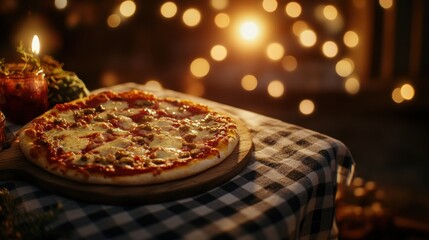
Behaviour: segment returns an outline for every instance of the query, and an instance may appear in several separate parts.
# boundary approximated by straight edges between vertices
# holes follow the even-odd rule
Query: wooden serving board
[[[120,186],[106,185],[86,184],[73,181],[54,175],[35,165],[28,161],[23,155],[17,142],[14,142],[10,148],[0,152],[0,180],[15,180],[19,179],[23,180],[30,181],[40,187],[53,193],[76,199],[94,203],[109,204],[147,204],[164,202],[197,195],[205,192],[226,182],[241,172],[250,160],[252,145],[251,136],[244,123],[237,120],[240,137],[239,143],[230,156],[219,164],[199,174],[186,178],[160,184],[131,186]]]

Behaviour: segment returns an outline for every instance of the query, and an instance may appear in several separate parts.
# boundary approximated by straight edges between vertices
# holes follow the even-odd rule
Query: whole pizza
[[[144,91],[133,90],[119,93],[103,92],[67,103],[59,104],[22,128],[18,137],[21,150],[28,160],[52,173],[68,179],[87,183],[121,185],[139,185],[166,182],[188,177],[201,172],[220,163],[232,153],[239,140],[237,125],[228,115],[192,101],[169,98],[161,98]]]

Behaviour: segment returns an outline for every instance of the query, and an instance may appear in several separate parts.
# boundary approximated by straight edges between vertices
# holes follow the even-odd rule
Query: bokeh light
[[[404,102],[405,100],[402,95],[401,93],[401,89],[402,88],[398,87],[393,90],[391,95],[392,99],[394,102],[399,104],[400,103]]]
[[[162,85],[159,81],[152,79],[147,81],[146,80],[145,87],[148,88],[150,90],[162,90]]]
[[[292,30],[295,35],[299,37],[300,35],[303,31],[308,29],[309,28],[307,23],[303,21],[299,20],[300,21],[296,21],[292,26]]]
[[[215,17],[214,21],[215,21],[216,26],[220,28],[225,28],[229,26],[230,22],[230,18],[228,14],[224,13],[218,13]]]
[[[277,9],[278,5],[277,0],[263,0],[262,5],[263,9],[268,12],[273,12]]]
[[[210,52],[211,57],[215,60],[217,61],[221,61],[225,59],[227,56],[227,48],[222,45],[216,45],[214,46],[213,46]]]
[[[202,58],[198,58],[194,60],[193,60],[190,66],[190,70],[193,75],[200,78],[206,76],[209,72],[210,68],[210,64],[209,63],[206,59]]]
[[[348,47],[352,48],[357,46],[359,42],[359,37],[357,33],[353,31],[347,31],[344,35],[343,40],[344,44]]]
[[[344,87],[347,93],[353,95],[358,93],[360,89],[360,84],[359,80],[355,77],[348,77],[344,83]]]
[[[305,47],[311,47],[315,45],[317,41],[317,36],[315,32],[312,30],[308,29],[303,31],[302,31],[299,36],[300,43]]]
[[[55,7],[60,10],[65,9],[67,7],[68,1],[66,0],[55,0],[54,3]]]
[[[253,75],[248,74],[250,75],[245,75],[241,80],[241,85],[244,90],[248,91],[252,91],[256,89],[258,84],[258,82],[257,78]]]
[[[126,17],[130,17],[135,14],[136,8],[136,4],[131,0],[127,0],[123,2],[122,2],[119,8],[119,11],[122,16]]]
[[[390,9],[393,5],[393,0],[379,0],[379,4],[382,8],[386,9]]]
[[[305,99],[301,101],[299,105],[299,110],[302,114],[307,115],[309,115],[313,113],[315,109],[315,105],[313,101],[309,99]]]
[[[254,21],[247,21],[243,23],[242,23],[240,27],[240,35],[242,38],[243,39],[247,41],[252,41],[257,39],[260,33],[260,26]]]
[[[348,58],[344,58],[337,62],[335,69],[337,74],[342,77],[347,77],[354,72],[354,64],[352,60]]]
[[[338,15],[338,11],[336,7],[332,5],[326,5],[323,9],[323,16],[328,20],[334,20],[336,19]]]
[[[403,84],[400,89],[400,93],[403,99],[404,98],[405,100],[409,100],[413,99],[415,92],[414,88],[411,84],[405,83],[407,84]]]
[[[117,14],[111,14],[107,19],[107,25],[111,28],[115,28],[119,26],[121,22],[121,17]]]
[[[283,56],[285,51],[283,46],[279,43],[277,43],[275,42],[268,45],[266,49],[266,53],[268,58],[275,61],[280,60]]]
[[[288,55],[289,56],[285,56],[282,61],[282,67],[287,71],[291,72],[296,70],[298,66],[298,62],[296,58],[294,56]]]
[[[285,11],[288,16],[292,18],[296,18],[300,16],[302,11],[302,8],[300,4],[296,2],[289,2],[285,7]]]
[[[226,8],[227,8],[228,4],[229,6],[229,1],[227,0],[211,0],[211,5],[214,9],[218,10],[222,10]]]
[[[333,41],[326,41],[322,46],[322,51],[325,56],[329,58],[332,58],[336,56],[338,52],[338,48],[337,44]]]
[[[272,80],[268,85],[267,90],[270,96],[275,97],[273,98],[278,98],[282,96],[283,96],[285,89],[284,84],[279,80]]]
[[[198,25],[200,23],[201,19],[201,15],[200,11],[194,8],[188,8],[183,14],[182,19],[185,25],[190,27],[194,27]]]
[[[171,18],[175,16],[177,12],[178,9],[176,4],[173,2],[166,2],[161,6],[160,11],[162,16],[166,18]]]

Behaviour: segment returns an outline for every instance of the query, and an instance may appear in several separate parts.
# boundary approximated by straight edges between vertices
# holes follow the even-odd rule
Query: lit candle
[[[40,43],[39,39],[37,35],[34,35],[33,39],[32,40],[32,52],[37,55],[38,53],[39,55],[40,49]]]

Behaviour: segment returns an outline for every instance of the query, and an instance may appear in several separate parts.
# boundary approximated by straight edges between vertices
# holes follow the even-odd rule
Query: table
[[[338,184],[348,184],[353,174],[355,163],[347,147],[341,142],[326,135],[272,118],[204,99],[165,89],[150,89],[146,86],[134,83],[125,83],[107,88],[114,91],[121,91],[133,89],[141,89],[151,91],[160,96],[168,96],[192,99],[226,111],[241,119],[245,123],[251,134],[254,147],[250,161],[243,171],[226,183],[197,196],[155,204],[136,206],[125,206],[94,204],[67,198],[60,196],[23,181],[0,181],[0,188],[5,187],[22,199],[24,207],[29,211],[47,209],[60,202],[64,208],[53,225],[54,229],[70,231],[69,239],[248,239],[322,239],[335,238],[334,224],[335,196]],[[20,126],[7,125],[15,130]],[[100,89],[94,92],[106,90]]]

